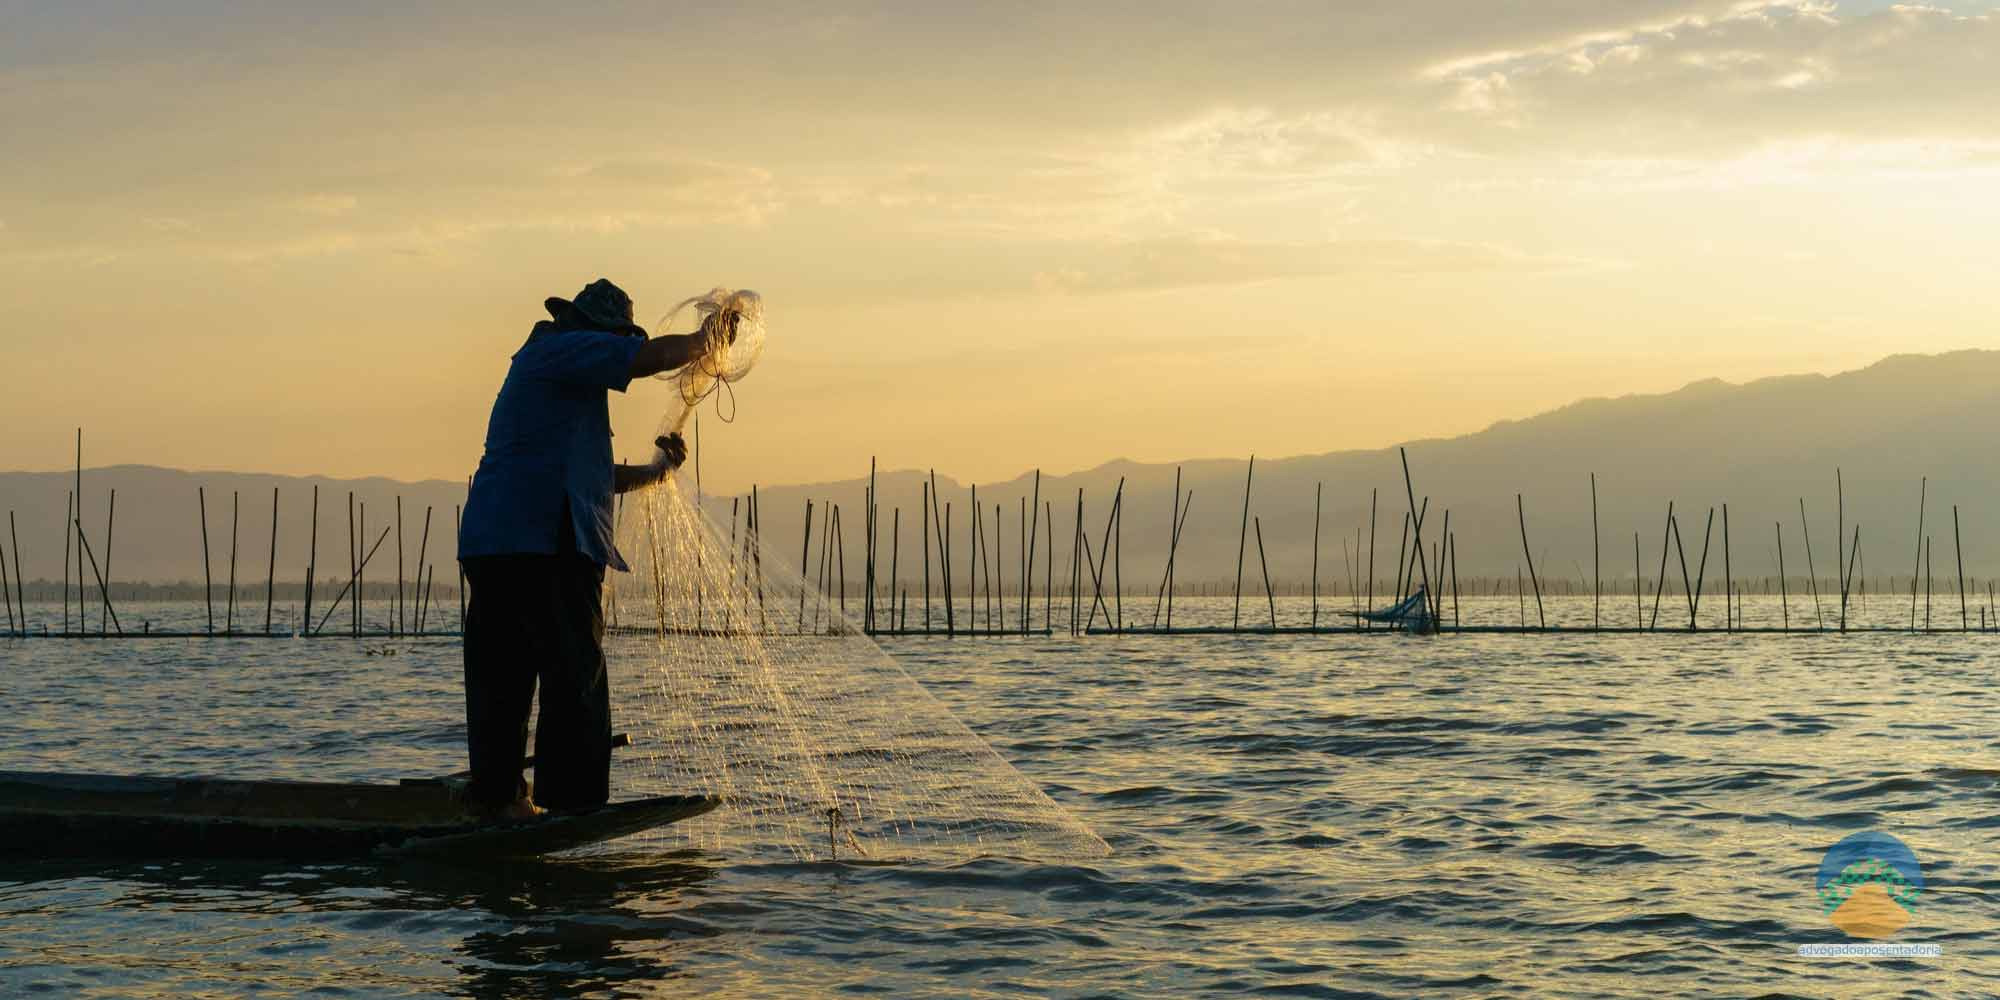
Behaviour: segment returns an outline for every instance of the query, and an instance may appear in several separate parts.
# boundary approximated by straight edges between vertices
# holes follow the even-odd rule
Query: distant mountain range
[[[1717,508],[1710,576],[1721,572],[1723,503],[1728,505],[1731,563],[1738,580],[1775,574],[1777,525],[1782,525],[1787,570],[1800,577],[1807,562],[1798,501],[1807,504],[1814,567],[1821,578],[1835,577],[1836,469],[1844,480],[1847,540],[1861,527],[1861,566],[1871,578],[1909,575],[1916,559],[1919,482],[1928,476],[1926,529],[1940,578],[1956,572],[1952,505],[1956,505],[1968,575],[2000,574],[2000,475],[1993,460],[2000,423],[2000,351],[1966,351],[1933,356],[1901,355],[1840,375],[1779,376],[1739,385],[1708,379],[1665,394],[1591,399],[1456,438],[1406,443],[1416,498],[1429,500],[1424,541],[1439,542],[1447,509],[1461,576],[1511,576],[1524,564],[1515,494],[1521,495],[1535,567],[1545,578],[1589,579],[1592,566],[1590,475],[1596,474],[1604,577],[1631,579],[1635,532],[1644,576],[1657,573],[1667,506],[1672,500],[1691,563],[1697,560],[1710,507]],[[400,494],[406,561],[414,566],[426,509],[431,510],[429,557],[446,566],[454,555],[453,508],[465,497],[463,482],[355,480],[116,466],[84,470],[85,521],[93,546],[102,545],[110,491],[118,491],[112,574],[124,582],[202,579],[197,487],[205,489],[212,556],[218,581],[227,573],[232,494],[238,496],[238,580],[263,580],[269,554],[272,490],[280,491],[278,578],[304,578],[312,489],[319,487],[319,562],[346,574],[347,496],[352,491],[369,540],[394,522]],[[1398,451],[1392,447],[1255,461],[1244,555],[1246,590],[1259,590],[1257,530],[1274,580],[1302,586],[1312,573],[1315,490],[1321,494],[1319,576],[1325,591],[1346,584],[1358,529],[1365,567],[1372,490],[1375,501],[1375,577],[1390,580],[1407,502]],[[1057,577],[1066,577],[1079,488],[1093,550],[1098,546],[1119,480],[1124,479],[1120,562],[1127,591],[1152,593],[1166,556],[1176,466],[1116,460],[1083,472],[1041,478],[1040,495],[1054,515]],[[1189,460],[1178,467],[1194,499],[1175,564],[1179,582],[1227,584],[1237,570],[1247,461],[1236,458]],[[862,575],[865,479],[759,488],[768,557],[797,558],[805,500],[840,505],[849,579]],[[15,510],[29,578],[60,577],[63,508],[73,473],[0,473],[0,510]],[[902,578],[920,581],[920,471],[880,473],[880,560],[887,575],[894,511],[900,508]],[[1021,503],[1034,491],[1032,474],[978,486],[981,511],[1006,555],[993,559],[1011,588],[1019,586]],[[969,487],[940,473],[937,486],[950,505],[953,569],[962,586],[969,565]],[[728,531],[731,497],[709,497],[709,510]],[[1035,575],[1041,579],[1050,543],[1039,528]],[[378,559],[393,578],[394,531]]]

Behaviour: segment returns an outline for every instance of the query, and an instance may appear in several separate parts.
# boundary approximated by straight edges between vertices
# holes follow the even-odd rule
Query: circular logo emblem
[[[1869,830],[1849,836],[1832,847],[1824,857],[1817,876],[1817,890],[1823,911],[1831,922],[1850,937],[1886,938],[1910,923],[1925,885],[1921,868],[1913,852],[1895,836]]]

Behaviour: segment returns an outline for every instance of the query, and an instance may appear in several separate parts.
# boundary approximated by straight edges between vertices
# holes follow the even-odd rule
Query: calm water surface
[[[1082,864],[984,858],[955,866],[818,864],[621,849],[585,858],[512,865],[0,862],[0,996],[742,996],[1947,997],[2000,995],[2000,800],[1995,677],[2000,635],[1326,636],[889,641],[888,650],[997,749],[1111,842],[1116,855]],[[119,643],[0,639],[0,667],[10,711],[0,718],[0,768],[383,780],[462,767],[458,644],[437,638],[363,641],[165,640]],[[1813,884],[1822,853],[1842,836],[1868,828],[1895,834],[1917,852],[1929,884],[1913,923],[1894,940],[1941,945],[1942,959],[1826,961],[1795,957],[1798,944],[1845,940],[1821,915]],[[1176,622],[1228,621],[1228,601],[1177,604]],[[186,625],[187,609],[137,606],[120,614]],[[1488,621],[1520,614],[1513,598],[1477,604]],[[1588,619],[1587,599],[1553,603],[1566,620]],[[1307,613],[1303,602],[1280,602],[1281,620]]]

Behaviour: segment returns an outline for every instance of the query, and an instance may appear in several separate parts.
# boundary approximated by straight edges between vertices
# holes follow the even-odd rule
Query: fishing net
[[[623,725],[638,739],[620,760],[619,784],[636,794],[713,793],[726,799],[723,809],[658,832],[664,846],[751,853],[781,853],[800,859],[955,860],[991,854],[1051,861],[1103,856],[1109,848],[955,717],[861,631],[848,613],[843,548],[835,531],[816,553],[808,536],[800,565],[813,568],[811,581],[761,546],[760,518],[750,503],[724,533],[675,477],[624,496],[618,543],[633,572],[616,576],[609,599],[621,632],[643,632],[651,641],[650,662],[625,678]],[[676,379],[681,391],[661,427],[675,430],[700,401],[747,372],[763,346],[760,304],[754,325],[741,325],[735,342],[715,341],[720,359],[698,361]],[[691,302],[717,304],[706,316],[724,312],[733,293],[718,293]]]

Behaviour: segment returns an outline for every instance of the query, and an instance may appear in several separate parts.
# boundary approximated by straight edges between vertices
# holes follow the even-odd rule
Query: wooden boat
[[[505,857],[529,857],[606,841],[706,813],[721,803],[706,795],[665,796],[613,803],[594,811],[515,822],[478,821],[467,815],[453,779],[415,779],[395,785],[11,772],[0,772],[0,856],[241,857],[351,857],[376,853],[450,853]]]

